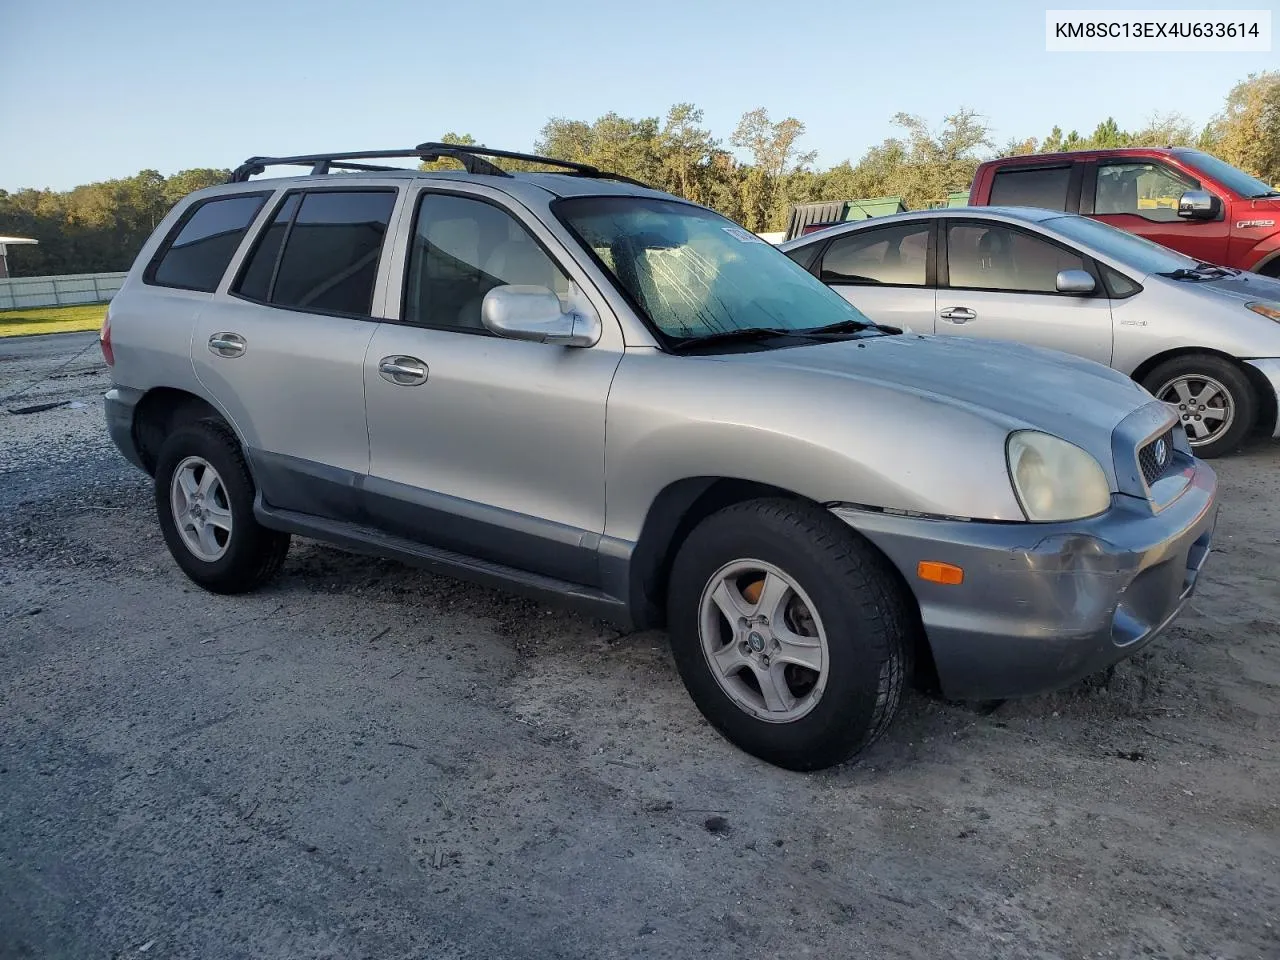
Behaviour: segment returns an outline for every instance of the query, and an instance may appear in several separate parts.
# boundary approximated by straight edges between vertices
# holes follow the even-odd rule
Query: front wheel
[[[1183,426],[1194,455],[1206,459],[1218,457],[1239,447],[1254,426],[1257,414],[1257,396],[1246,375],[1231,361],[1209,354],[1193,354],[1173,358],[1159,365],[1144,378],[1143,386],[1158,399],[1167,404]]]
[[[673,655],[680,675],[700,712],[722,735],[745,751],[780,767],[811,771],[841,763],[871,743],[887,728],[898,706],[910,665],[904,592],[887,560],[821,507],[784,500],[758,500],[730,506],[701,522],[682,546],[672,568],[668,601]]]

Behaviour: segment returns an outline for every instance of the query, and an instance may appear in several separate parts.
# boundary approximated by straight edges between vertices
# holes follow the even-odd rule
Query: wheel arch
[[[781,498],[826,509],[825,505],[788,489],[742,478],[703,476],[673,481],[660,491],[651,503],[629,562],[629,590],[633,624],[639,629],[664,629],[666,625],[666,602],[669,577],[676,555],[684,541],[696,526],[709,516],[729,506],[749,500]],[[850,526],[849,532],[883,558],[886,569],[893,573],[909,610],[917,676],[929,689],[936,689],[937,677],[931,650],[924,632],[918,599],[906,576],[882,550]]]
[[[1174,348],[1154,355],[1137,366],[1130,375],[1135,382],[1142,384],[1146,377],[1162,363],[1180,357],[1196,355],[1210,355],[1230,363],[1243,374],[1254,389],[1258,404],[1257,420],[1253,426],[1254,431],[1271,431],[1275,426],[1278,413],[1276,394],[1268,380],[1258,369],[1229,353],[1217,349],[1199,346]]]
[[[226,424],[243,447],[243,440],[228,417],[207,400],[186,390],[168,387],[153,387],[145,392],[135,407],[133,417],[133,437],[140,458],[147,473],[154,475],[160,450],[166,438],[179,427],[207,417],[214,417]]]

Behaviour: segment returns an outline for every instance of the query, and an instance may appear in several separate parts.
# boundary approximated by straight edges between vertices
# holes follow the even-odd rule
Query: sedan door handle
[[[243,355],[246,350],[246,341],[242,336],[231,332],[220,332],[212,335],[209,339],[208,344],[210,351],[219,356],[231,358]]]
[[[416,357],[396,355],[382,358],[379,363],[379,373],[382,378],[395,385],[418,385],[426,382],[428,377],[428,369],[426,364]]]
[[[976,312],[968,308],[962,307],[953,307],[939,313],[941,318],[957,323],[963,323],[976,318]]]

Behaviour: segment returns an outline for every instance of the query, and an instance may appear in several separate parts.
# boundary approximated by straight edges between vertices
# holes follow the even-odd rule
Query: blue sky
[[[304,3],[234,0],[188,4],[133,0],[108,3],[8,0],[0,17],[0,188],[71,186],[153,168],[167,174],[193,166],[233,166],[250,155],[406,146],[456,130],[492,146],[529,150],[550,115],[590,120],[612,109],[629,116],[661,115],[674,102],[691,101],[704,109],[706,125],[726,141],[742,112],[764,105],[776,120],[792,114],[807,125],[801,148],[817,150],[822,165],[853,157],[893,133],[890,120],[897,111],[919,114],[934,124],[961,105],[976,109],[992,123],[996,140],[1046,133],[1056,123],[1085,132],[1110,113],[1123,126],[1140,125],[1155,111],[1177,110],[1200,125],[1219,109],[1229,87],[1249,73],[1280,66],[1280,53],[1050,54],[1044,50],[1044,9],[1071,7],[1068,3],[997,2],[989,6],[910,0],[893,3],[676,0],[438,3],[397,0],[314,0]],[[1095,2],[1080,7],[1167,8],[1173,4]]]

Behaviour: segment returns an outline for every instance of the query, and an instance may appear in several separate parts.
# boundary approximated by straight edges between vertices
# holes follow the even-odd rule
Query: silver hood
[[[866,338],[733,355],[732,360],[813,374],[851,379],[959,407],[1010,430],[1035,429],[1054,434],[1091,452],[1114,480],[1112,433],[1121,422],[1145,406],[1156,405],[1155,419],[1174,421],[1168,410],[1128,376],[1099,363],[1060,352],[1016,343],[966,338],[905,334]]]

